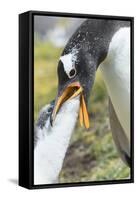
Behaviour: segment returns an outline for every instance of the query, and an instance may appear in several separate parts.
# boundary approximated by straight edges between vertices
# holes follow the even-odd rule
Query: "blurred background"
[[[60,174],[60,182],[63,183],[72,182],[91,181],[112,180],[116,180],[128,178],[130,174],[130,170],[120,159],[113,141],[109,123],[107,106],[108,104],[108,98],[105,86],[99,70],[98,70],[94,86],[92,90],[91,95],[90,103],[88,109],[90,118],[90,122],[91,126],[89,130],[84,130],[86,129],[80,127],[78,122],[75,130],[72,136],[70,143],[64,162],[62,170]],[[67,42],[71,36],[79,26],[85,19],[72,18],[56,17],[39,16],[35,16],[34,23],[34,117],[37,121],[38,114],[41,108],[46,104],[47,104],[55,98],[57,90],[57,66],[59,58],[64,47]]]

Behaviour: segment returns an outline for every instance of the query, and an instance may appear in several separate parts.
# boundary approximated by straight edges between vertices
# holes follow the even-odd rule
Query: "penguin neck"
[[[72,100],[69,100],[62,105],[59,112],[56,117],[53,127],[51,127],[47,130],[48,129],[43,130],[43,134],[42,132],[41,137],[37,143],[37,145],[34,152],[34,183],[37,184],[48,184],[57,182],[58,177],[62,167],[64,158],[69,144],[70,139],[74,129],[78,115],[80,100],[79,102],[79,98],[76,98]]]

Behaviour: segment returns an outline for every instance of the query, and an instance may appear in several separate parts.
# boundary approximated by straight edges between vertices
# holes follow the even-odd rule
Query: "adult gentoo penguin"
[[[34,162],[34,184],[40,184],[57,183],[59,174],[61,170],[66,151],[68,147],[70,138],[73,132],[78,116],[79,115],[80,124],[85,125],[86,129],[90,127],[87,106],[91,90],[95,80],[96,71],[99,67],[102,72],[109,96],[109,100],[110,120],[113,137],[122,159],[130,166],[130,47],[130,22],[125,21],[111,20],[89,19],[84,22],[71,37],[63,51],[58,64],[58,92],[55,101],[41,110],[35,128],[35,139]]]
[[[124,162],[130,166],[130,22],[128,21],[111,20],[93,19],[88,19],[82,24],[72,36],[64,49],[59,61],[58,66],[58,93],[55,101],[55,105],[51,117],[51,123],[54,127],[54,122],[57,113],[63,104],[71,97],[75,98],[78,94],[80,97],[80,102],[79,115],[80,123],[85,125],[87,129],[89,126],[89,122],[87,109],[87,105],[90,93],[94,82],[96,71],[99,67],[102,72],[107,89],[109,97],[110,123],[113,136],[116,145],[120,155]]]

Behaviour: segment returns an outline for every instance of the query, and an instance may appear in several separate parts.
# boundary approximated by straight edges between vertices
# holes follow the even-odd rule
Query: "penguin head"
[[[95,75],[96,67],[91,56],[85,49],[82,49],[77,52],[76,50],[76,53],[72,52],[72,53],[65,54],[62,56],[60,58],[58,65],[58,93],[62,92],[66,87],[72,83],[77,82],[78,82],[83,89],[83,94],[85,98],[86,104],[88,100],[88,99],[92,84],[93,84]]]
[[[51,116],[51,124],[53,124],[56,114],[59,110],[61,106],[64,102],[77,96],[80,95],[80,125],[84,124],[86,128],[89,128],[89,122],[87,109],[88,97],[89,97],[91,88],[94,82],[96,67],[95,63],[94,63],[91,55],[87,52],[85,46],[83,49],[79,49],[79,50],[74,49],[70,52],[66,54],[65,50],[60,58],[58,65],[58,71],[57,69],[58,75],[58,91],[53,112]]]

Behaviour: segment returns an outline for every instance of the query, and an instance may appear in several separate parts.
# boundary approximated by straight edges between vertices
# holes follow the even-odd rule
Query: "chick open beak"
[[[83,123],[88,130],[89,126],[89,118],[86,105],[83,93],[83,88],[81,87],[79,82],[75,82],[73,83],[72,83],[66,87],[62,94],[58,97],[57,98],[55,102],[55,104],[51,117],[51,124],[53,125],[56,115],[59,110],[65,101],[66,102],[68,100],[72,99],[79,95],[80,95],[80,102],[79,117],[79,121],[81,126],[83,126]]]

